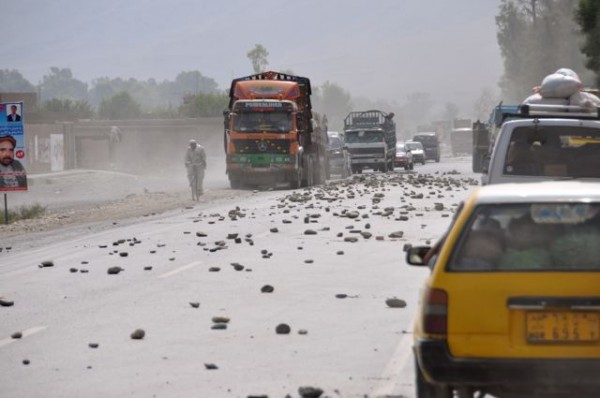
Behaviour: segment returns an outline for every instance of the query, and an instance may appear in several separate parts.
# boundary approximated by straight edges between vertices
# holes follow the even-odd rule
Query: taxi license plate
[[[591,342],[598,341],[600,332],[600,317],[598,313],[594,312],[557,312],[535,311],[526,313],[526,337],[528,342],[533,343],[540,343]]]

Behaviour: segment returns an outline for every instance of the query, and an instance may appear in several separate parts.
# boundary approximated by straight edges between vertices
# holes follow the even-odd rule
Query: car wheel
[[[423,375],[415,359],[416,388],[416,398],[453,398],[453,392],[451,388],[447,386],[443,385],[439,385],[428,382]]]

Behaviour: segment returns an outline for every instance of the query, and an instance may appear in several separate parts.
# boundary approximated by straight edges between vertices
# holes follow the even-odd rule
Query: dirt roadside
[[[207,205],[218,201],[251,195],[251,191],[237,191],[229,189],[225,181],[207,180],[205,186],[205,195],[197,202],[192,201],[185,176],[175,179],[170,176],[140,176],[108,171],[77,170],[66,172],[32,176],[29,179],[29,192],[8,194],[9,209],[15,210],[19,207],[39,204],[46,207],[46,213],[39,218],[22,220],[6,225],[0,225],[0,248],[17,243],[23,244],[34,236],[36,241],[53,236],[60,236],[78,228],[93,231],[106,229],[144,217],[158,216],[169,211]]]

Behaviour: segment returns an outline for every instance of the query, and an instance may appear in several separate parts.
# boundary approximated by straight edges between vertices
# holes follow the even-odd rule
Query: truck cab
[[[353,173],[361,173],[363,169],[368,168],[378,171],[386,172],[392,170],[396,152],[396,133],[395,124],[392,119],[394,115],[393,113],[388,114],[378,110],[372,110],[368,111],[352,112],[345,118],[344,125],[344,133],[345,145],[348,149],[351,155],[351,168]]]
[[[414,135],[412,140],[415,141],[421,142],[424,148],[425,154],[425,160],[433,160],[436,162],[440,162],[440,146],[438,137],[435,132],[421,132]]]
[[[500,122],[486,132],[490,135],[491,149],[488,166],[483,166],[482,184],[490,184],[532,182],[566,179],[576,179],[600,181],[600,108],[592,112],[588,109],[575,106],[522,105],[515,108],[497,108],[493,119]],[[486,133],[479,127],[473,134]]]

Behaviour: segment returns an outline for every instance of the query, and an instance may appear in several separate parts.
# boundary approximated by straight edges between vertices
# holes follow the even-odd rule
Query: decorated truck
[[[230,98],[228,109],[224,112],[225,122],[225,131],[226,171],[232,188],[238,188],[244,185],[274,185],[280,183],[288,183],[293,188],[323,183],[326,177],[327,165],[327,118],[313,113],[310,99],[311,87],[309,78],[269,71],[232,80],[229,94]]]
[[[363,169],[368,168],[378,171],[386,172],[393,169],[396,152],[396,127],[393,119],[394,113],[386,113],[379,110],[370,110],[368,111],[358,111],[349,113],[344,122],[344,127],[345,145],[351,156],[351,168],[353,173],[362,173]]]

